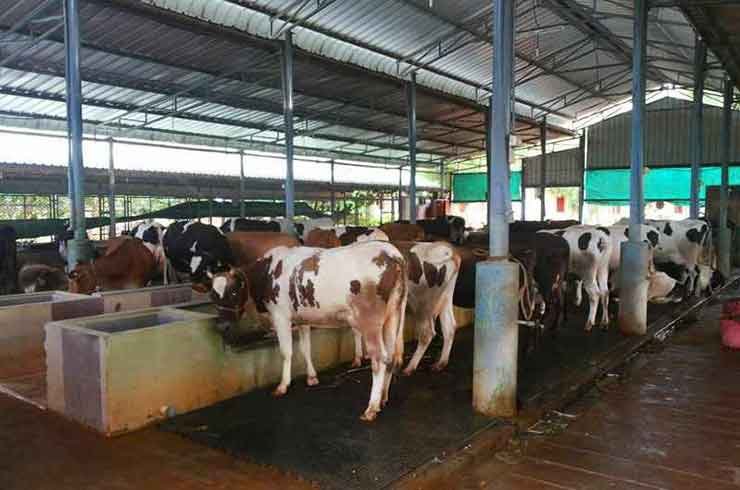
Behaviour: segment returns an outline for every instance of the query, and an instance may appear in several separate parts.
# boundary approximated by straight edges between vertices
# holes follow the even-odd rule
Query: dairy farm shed
[[[91,488],[469,488],[736,487],[737,433],[732,424],[740,409],[737,306],[740,133],[736,94],[740,72],[740,4],[722,0],[0,0],[0,370],[0,489]]]

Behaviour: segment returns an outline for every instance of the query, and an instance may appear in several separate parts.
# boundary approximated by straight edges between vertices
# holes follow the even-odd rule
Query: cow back
[[[387,223],[380,226],[380,229],[389,237],[390,241],[423,241],[425,238],[425,234],[424,229],[420,226],[415,224],[397,223]]]
[[[264,232],[255,231],[251,232],[234,232],[226,234],[226,238],[233,254],[235,263],[232,264],[241,268],[248,267],[271,250],[277,247],[295,247],[300,245],[298,238],[286,233]]]

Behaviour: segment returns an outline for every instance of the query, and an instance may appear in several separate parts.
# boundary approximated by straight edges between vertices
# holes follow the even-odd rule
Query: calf
[[[277,396],[284,395],[291,381],[292,338],[291,324],[299,325],[300,347],[306,361],[309,385],[318,384],[317,374],[311,360],[310,339],[310,325],[334,328],[348,325],[363,336],[372,365],[372,387],[369,403],[362,417],[366,421],[373,421],[387,400],[393,368],[402,357],[403,342],[396,342],[403,331],[403,314],[407,299],[406,280],[406,264],[400,252],[388,242],[369,242],[327,250],[305,247],[290,248],[280,247],[274,249],[246,270],[234,268],[214,276],[212,296],[220,311],[244,311],[247,301],[253,301],[258,311],[267,315],[276,332],[283,360],[281,382],[273,393]]]
[[[569,245],[570,257],[569,271],[579,278],[576,284],[576,305],[580,305],[582,298],[582,289],[586,291],[589,301],[589,310],[585,330],[590,331],[595,323],[598,308],[601,303],[602,313],[600,323],[603,328],[608,328],[609,320],[608,308],[609,296],[608,280],[609,276],[609,262],[611,258],[611,240],[609,235],[598,227],[582,225],[577,225],[561,230],[543,230],[538,233],[551,233],[563,237]]]
[[[238,231],[247,232],[255,231],[262,232],[281,232],[281,224],[275,221],[270,221],[242,218],[230,218],[225,220],[220,228],[223,233],[234,232]]]
[[[421,226],[413,224],[395,223],[387,223],[380,226],[380,230],[384,232],[388,236],[391,241],[425,241],[425,234],[424,230]]]
[[[110,240],[105,255],[89,263],[79,263],[69,274],[69,291],[75,293],[90,294],[97,290],[111,290],[135,288],[140,288],[147,285],[156,272],[156,262],[154,257],[141,241],[127,236],[123,236]]]
[[[68,290],[68,280],[67,275],[62,268],[53,267],[43,264],[28,264],[21,267],[18,273],[18,288],[25,293],[30,293],[46,291],[64,290]]]

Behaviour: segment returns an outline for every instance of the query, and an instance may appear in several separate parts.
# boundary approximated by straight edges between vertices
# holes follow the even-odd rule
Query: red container
[[[740,316],[740,300],[733,300],[725,303],[723,305],[722,311],[724,315],[722,316]]]
[[[740,349],[740,321],[733,319],[721,319],[721,327],[722,343],[727,347],[734,349]]]

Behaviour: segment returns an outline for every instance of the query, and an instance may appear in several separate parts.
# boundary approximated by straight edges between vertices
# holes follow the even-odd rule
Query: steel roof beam
[[[410,6],[447,24],[453,26],[458,30],[466,32],[474,37],[478,42],[490,46],[492,42],[492,36],[486,33],[482,33],[479,31],[453,19],[450,19],[443,15],[430,9],[425,8],[411,0],[398,0],[405,4]],[[588,90],[583,84],[566,76],[562,76],[554,69],[522,53],[515,50],[514,53],[516,57],[529,64],[536,67],[549,75],[554,76],[577,88]]]
[[[565,21],[569,22],[574,26],[606,48],[610,52],[625,62],[632,63],[632,48],[617,36],[600,21],[591,9],[586,8],[574,0],[543,0],[550,10]],[[647,67],[647,75],[660,82],[673,82],[659,70]]]

